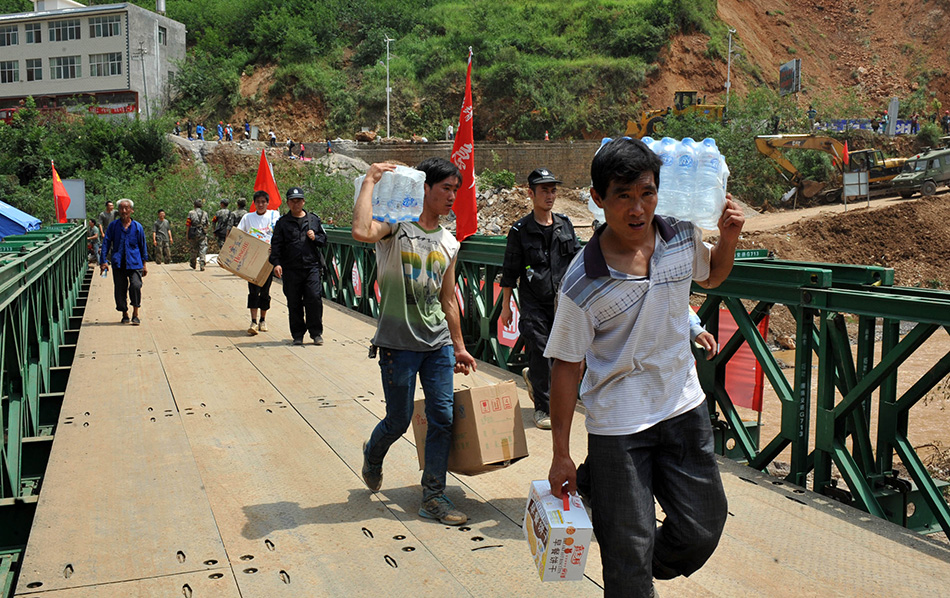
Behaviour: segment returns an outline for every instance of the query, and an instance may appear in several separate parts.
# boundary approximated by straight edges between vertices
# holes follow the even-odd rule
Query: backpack
[[[189,240],[194,239],[200,239],[206,237],[206,228],[208,224],[207,216],[203,210],[197,209],[193,211],[196,217],[188,219],[191,221],[187,231],[187,237]]]

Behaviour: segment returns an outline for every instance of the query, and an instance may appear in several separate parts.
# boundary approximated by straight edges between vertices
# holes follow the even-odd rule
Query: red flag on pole
[[[55,164],[51,161],[53,180],[53,186],[54,202],[57,222],[62,223],[67,222],[66,213],[71,201],[62,181],[55,168]]]
[[[451,161],[460,171],[462,175],[462,183],[457,194],[453,209],[456,215],[456,236],[458,241],[462,241],[476,232],[477,228],[477,213],[474,165],[473,108],[471,85],[472,51],[470,46],[469,51],[465,93],[458,126],[451,157]]]
[[[847,141],[844,142],[843,155],[842,159],[845,167],[849,166],[849,153]]]
[[[264,190],[269,196],[269,202],[267,207],[270,211],[278,209],[282,202],[273,174],[272,168],[266,158],[264,150],[262,149],[259,166],[254,186],[254,192]]]

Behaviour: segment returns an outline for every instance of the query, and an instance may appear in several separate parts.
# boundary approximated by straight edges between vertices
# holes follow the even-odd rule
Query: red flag
[[[56,170],[53,161],[51,161],[53,180],[53,186],[54,202],[57,222],[62,223],[67,222],[66,213],[71,201],[69,196],[63,184],[61,179]]]
[[[278,209],[282,202],[279,191],[276,184],[271,166],[266,159],[264,150],[262,149],[259,166],[254,186],[254,192],[264,190],[269,196],[269,202],[267,207],[270,211]]]
[[[849,166],[849,153],[847,141],[845,141],[844,144],[843,154],[842,159],[845,166],[845,167]]]
[[[469,52],[465,94],[450,161],[461,171],[462,181],[453,206],[456,217],[456,237],[460,242],[475,233],[477,229],[477,212],[474,167],[473,108],[471,85],[472,51],[470,46]]]

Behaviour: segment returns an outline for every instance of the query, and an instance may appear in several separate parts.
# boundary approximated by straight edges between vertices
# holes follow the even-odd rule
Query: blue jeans
[[[413,414],[416,377],[418,373],[425,397],[425,413],[428,425],[425,447],[425,460],[422,480],[423,502],[444,493],[453,418],[453,373],[455,362],[453,347],[449,345],[432,351],[420,352],[380,348],[379,362],[386,405],[386,416],[374,429],[366,446],[365,457],[370,466],[380,468],[389,449],[409,428]]]
[[[727,515],[727,503],[714,453],[713,439],[707,405],[703,403],[688,412],[660,423],[639,433],[620,436],[588,435],[588,455],[585,464],[589,478],[594,531],[601,547],[605,594],[606,598],[651,596],[653,579],[670,579],[679,575],[689,575],[699,569],[713,553],[719,541]],[[656,523],[654,496],[667,516],[659,527]],[[582,470],[578,478],[586,477]]]

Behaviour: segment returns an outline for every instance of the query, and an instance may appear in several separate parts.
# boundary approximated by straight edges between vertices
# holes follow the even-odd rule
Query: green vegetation
[[[710,55],[724,56],[724,26],[716,20],[716,0],[576,0],[528,2],[507,0],[330,0],[308,3],[285,0],[168,0],[167,15],[186,24],[189,32],[189,56],[179,69],[176,115],[213,121],[229,116],[242,100],[237,92],[240,73],[260,63],[276,65],[272,97],[288,96],[325,109],[326,136],[351,135],[362,127],[385,124],[386,37],[392,38],[390,62],[392,130],[402,136],[417,134],[435,138],[458,118],[469,46],[474,49],[473,89],[481,109],[475,121],[475,139],[539,139],[547,129],[553,137],[565,139],[613,129],[640,109],[638,91],[658,54],[677,31],[701,31],[711,35]]]
[[[180,163],[166,134],[170,120],[142,121],[60,113],[42,114],[30,98],[24,109],[16,112],[10,125],[0,122],[0,196],[6,202],[40,219],[46,224],[54,222],[51,159],[55,159],[57,171],[64,178],[77,178],[85,180],[87,216],[94,218],[103,208],[105,201],[128,197],[135,202],[135,217],[150,231],[159,209],[164,209],[173,226],[173,259],[182,260],[186,254],[184,222],[195,198],[206,198],[206,207],[213,213],[220,197],[250,199],[257,168],[229,176],[222,169],[210,167],[207,177],[193,165]],[[349,222],[352,206],[352,181],[344,175],[329,176],[322,170],[282,161],[275,165],[275,176],[282,189],[292,186],[300,186],[308,197],[307,208],[315,211],[326,221]]]

